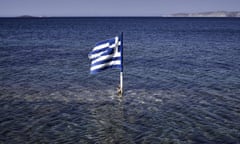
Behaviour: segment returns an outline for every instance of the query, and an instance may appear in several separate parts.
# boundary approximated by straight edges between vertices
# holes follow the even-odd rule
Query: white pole
[[[122,97],[123,94],[123,72],[120,72],[120,93]]]
[[[123,31],[121,34],[120,40],[121,38],[121,42],[120,47],[121,45],[120,49],[121,47],[121,65],[120,78],[120,94],[122,97],[123,93]]]

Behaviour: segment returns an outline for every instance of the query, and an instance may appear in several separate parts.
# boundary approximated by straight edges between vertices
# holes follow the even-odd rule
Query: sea
[[[0,144],[28,143],[109,144],[213,144],[240,144],[240,18],[175,18],[153,17],[75,17],[63,18],[0,18]],[[124,93],[122,97],[118,96],[116,88],[119,84],[119,69],[108,69],[95,75],[90,75],[90,61],[87,56],[97,42],[111,38],[121,34],[123,31],[123,54],[124,66],[123,79]]]

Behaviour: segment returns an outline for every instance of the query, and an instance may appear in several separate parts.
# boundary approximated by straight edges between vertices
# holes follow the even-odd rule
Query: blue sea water
[[[222,143],[231,144],[240,143],[240,18],[122,18],[117,18],[0,18],[0,143],[132,143],[176,143],[185,144],[206,143],[217,144]],[[97,42],[119,35],[122,31],[124,35],[124,98],[117,97],[116,88],[119,82],[119,70],[109,69],[96,75],[90,75],[90,62],[88,58],[88,54]]]

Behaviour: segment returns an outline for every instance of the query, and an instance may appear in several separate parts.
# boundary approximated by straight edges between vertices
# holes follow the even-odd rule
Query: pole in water
[[[123,72],[120,72],[120,94],[122,97],[123,93]]]
[[[117,92],[118,96],[122,97],[122,92],[121,83],[117,88]]]
[[[123,93],[123,33],[122,31],[120,38],[120,51],[121,55],[120,53],[121,57],[121,62],[120,77],[120,83],[117,89],[117,92],[120,97],[122,97]]]
[[[120,79],[120,96],[124,95],[123,94],[123,33],[122,31],[120,39],[121,43],[120,45],[121,55],[121,64]]]
[[[117,89],[118,96],[122,97],[123,93],[123,72],[120,72],[120,83]]]

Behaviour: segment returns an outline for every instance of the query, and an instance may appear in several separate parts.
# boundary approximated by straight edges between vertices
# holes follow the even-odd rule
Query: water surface
[[[0,19],[0,143],[185,143],[239,143],[240,139],[240,56],[240,19],[236,18],[59,18],[19,19]],[[119,70],[107,70],[96,75],[89,75],[90,62],[87,56],[96,42],[116,36],[124,31],[124,96],[121,100],[116,94],[116,88],[119,82]]]

